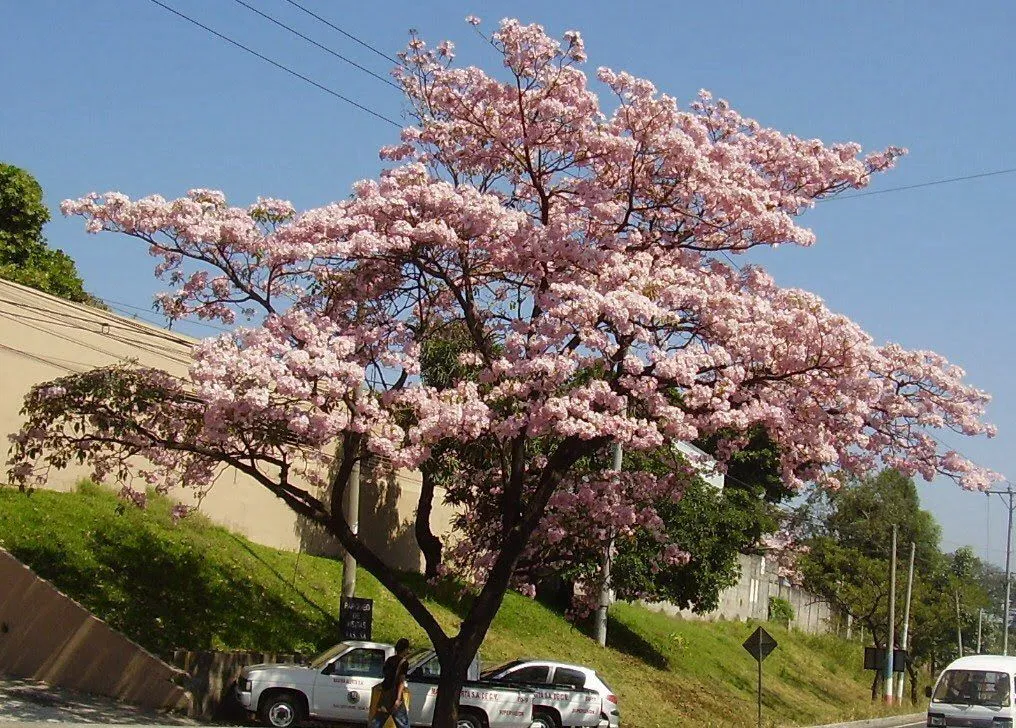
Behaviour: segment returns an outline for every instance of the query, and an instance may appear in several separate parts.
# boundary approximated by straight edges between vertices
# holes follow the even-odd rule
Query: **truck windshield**
[[[340,643],[333,646],[317,656],[310,663],[310,667],[316,669],[320,669],[329,661],[341,652],[349,648],[346,643]]]
[[[1007,673],[992,671],[970,670],[949,670],[943,676],[936,687],[932,701],[953,704],[995,706],[1005,707],[1010,705],[1010,677]]]
[[[413,651],[406,657],[408,670],[410,672],[415,670],[432,658],[436,658],[436,653],[431,649],[421,648]],[[438,664],[437,660],[433,659],[436,666]]]

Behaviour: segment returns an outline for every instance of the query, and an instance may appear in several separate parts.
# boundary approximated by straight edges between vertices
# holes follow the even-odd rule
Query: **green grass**
[[[0,545],[110,624],[155,653],[167,656],[175,648],[313,652],[338,640],[337,611],[342,579],[342,562],[258,546],[198,516],[173,524],[166,501],[156,498],[144,512],[122,504],[109,491],[84,483],[75,494],[38,491],[28,496],[0,487]],[[554,657],[595,667],[619,694],[625,728],[669,728],[692,725],[731,728],[754,725],[757,666],[740,645],[756,626],[739,622],[708,623],[680,620],[623,603],[612,607],[608,649],[599,648],[586,632],[568,623],[556,612],[515,594],[509,594],[481,651],[485,665],[523,655]],[[764,664],[764,712],[770,725],[806,725],[883,714],[869,702],[870,674],[861,670],[861,645],[826,636],[809,636],[767,624],[780,646]],[[374,638],[388,642],[405,635],[422,644],[425,636],[401,606],[370,576],[360,571],[357,594],[375,599]],[[455,595],[427,593],[427,602],[447,629],[456,627]]]

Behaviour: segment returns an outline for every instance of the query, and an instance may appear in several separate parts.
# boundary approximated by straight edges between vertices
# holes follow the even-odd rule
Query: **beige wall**
[[[135,358],[141,365],[160,369],[185,378],[191,360],[190,351],[197,340],[129,318],[73,303],[0,279],[0,446],[5,460],[7,435],[17,431],[23,422],[19,414],[24,394],[34,385],[67,375]],[[283,549],[332,554],[339,552],[334,543],[307,528],[283,502],[247,476],[232,469],[225,471],[201,505],[201,511],[211,519],[259,543]],[[402,472],[394,482],[377,487],[365,476],[360,508],[360,533],[372,545],[395,567],[418,570],[423,562],[413,534],[412,520],[419,493],[419,473]],[[69,490],[89,473],[86,468],[72,467],[52,474],[48,487],[57,490]],[[443,534],[449,526],[451,513],[440,504],[441,493],[437,494],[433,519],[435,531]],[[5,479],[7,466],[4,461],[0,482]]]
[[[390,565],[403,570],[423,572],[424,560],[415,538],[415,518],[422,485],[421,475],[418,471],[400,470],[394,478],[376,478],[368,467],[361,481],[360,518],[360,534],[365,543],[375,552],[383,554]],[[431,528],[435,534],[446,536],[451,533],[454,510],[442,503],[444,490],[437,488],[434,496],[435,504],[431,516]]]
[[[6,551],[0,548],[0,646],[0,673],[40,680],[51,684],[104,695],[151,708],[189,709],[190,695],[174,681],[187,680],[187,674],[160,660],[110,627],[27,568]]]

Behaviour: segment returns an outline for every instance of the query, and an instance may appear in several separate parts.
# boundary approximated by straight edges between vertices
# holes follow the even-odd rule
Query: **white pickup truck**
[[[381,682],[384,661],[395,653],[392,645],[373,642],[348,641],[337,644],[317,657],[307,665],[264,664],[245,667],[237,680],[236,693],[239,703],[270,728],[290,728],[305,718],[365,726],[373,687]],[[533,723],[532,706],[533,690],[525,687],[479,681],[479,662],[474,660],[468,675],[469,680],[460,693],[458,728],[529,728]],[[407,683],[410,694],[410,720],[413,726],[431,726],[441,668],[433,650],[424,650],[409,656]]]
[[[544,660],[519,659],[483,672],[482,679],[503,684],[531,687],[535,690],[533,701],[533,728],[555,728],[574,727],[619,728],[619,709],[617,697],[599,674],[587,667]]]

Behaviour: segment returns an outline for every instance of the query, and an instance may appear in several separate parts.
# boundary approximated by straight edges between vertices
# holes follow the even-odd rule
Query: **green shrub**
[[[792,605],[788,600],[777,597],[769,599],[769,620],[787,627],[794,618],[794,611]]]

